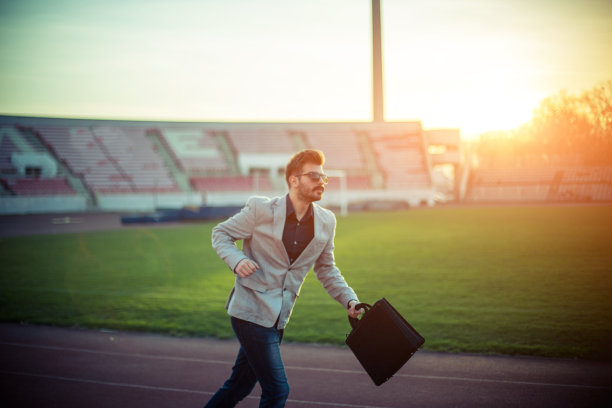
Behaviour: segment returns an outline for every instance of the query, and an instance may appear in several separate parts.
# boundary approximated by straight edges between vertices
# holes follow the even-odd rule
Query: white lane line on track
[[[32,348],[52,350],[95,354],[122,357],[128,357],[159,360],[165,360],[212,364],[218,364],[232,366],[234,361],[204,359],[198,358],[167,356],[150,355],[137,353],[127,353],[68,347],[54,346],[8,342],[4,342],[0,341],[0,345],[4,345],[27,348]],[[444,381],[455,381],[485,383],[492,383],[513,385],[530,386],[555,387],[581,389],[606,390],[612,390],[612,387],[606,386],[579,384],[568,384],[524,381],[514,380],[492,379],[445,376],[404,374],[396,374],[394,377]],[[296,366],[284,365],[287,370],[313,371],[363,375],[367,375],[364,371],[341,369]]]
[[[29,377],[32,378],[41,378],[51,380],[73,382],[97,385],[147,390],[150,391],[176,392],[203,395],[213,395],[215,392],[186,389],[182,388],[154,386],[138,384],[122,383],[110,381],[95,380],[69,377],[11,371],[0,370],[0,374]],[[388,408],[390,407],[351,404],[328,402],[300,400],[289,399],[286,401],[295,404],[303,404],[332,407],[370,408]],[[260,396],[246,396],[247,399],[259,400]]]

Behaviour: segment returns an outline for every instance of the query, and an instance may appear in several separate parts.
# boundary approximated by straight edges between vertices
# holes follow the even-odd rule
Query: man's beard
[[[323,194],[325,190],[325,186],[317,186],[313,188],[307,187],[300,184],[299,192],[300,198],[305,201],[312,202],[321,200]]]

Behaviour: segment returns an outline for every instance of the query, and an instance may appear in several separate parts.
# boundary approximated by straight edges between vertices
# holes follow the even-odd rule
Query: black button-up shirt
[[[298,221],[293,205],[288,195],[286,196],[286,219],[283,234],[283,242],[291,264],[295,261],[314,237],[314,223],[313,208],[311,204],[302,219]]]

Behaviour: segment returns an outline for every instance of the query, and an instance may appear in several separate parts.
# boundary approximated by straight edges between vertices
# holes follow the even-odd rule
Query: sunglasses
[[[305,175],[309,176],[311,180],[319,182],[318,181],[321,179],[325,185],[326,184],[328,183],[328,176],[325,174],[320,173],[313,171],[302,174],[295,175],[298,177],[305,176]]]

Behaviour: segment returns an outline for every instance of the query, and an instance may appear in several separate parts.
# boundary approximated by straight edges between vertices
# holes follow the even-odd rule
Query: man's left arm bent
[[[330,238],[322,252],[315,262],[313,269],[316,276],[329,295],[345,307],[351,317],[356,318],[362,313],[358,311],[354,308],[359,302],[358,298],[353,289],[349,286],[335,263],[334,250],[335,222],[335,216],[333,219],[332,232]]]

